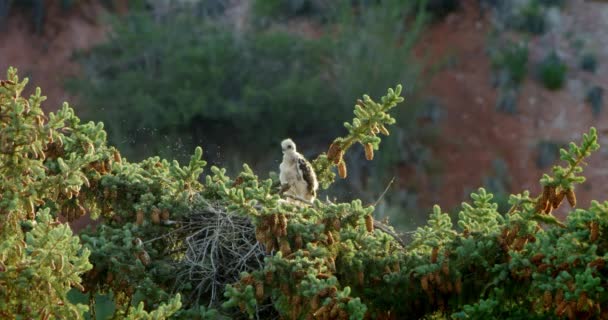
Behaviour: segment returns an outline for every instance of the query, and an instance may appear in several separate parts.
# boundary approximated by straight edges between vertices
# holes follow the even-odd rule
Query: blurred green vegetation
[[[493,71],[493,85],[498,88],[499,93],[496,105],[497,110],[505,113],[514,114],[517,110],[517,102],[519,94],[519,88],[527,75],[528,63],[528,55],[529,55],[527,43],[523,42],[516,42],[509,40],[504,41],[500,39],[490,40],[490,52],[491,64]]]
[[[36,33],[43,33],[45,18],[49,7],[53,5],[50,1],[40,0],[0,0],[0,28],[2,27],[9,15],[16,10],[21,10],[31,17],[31,26]],[[96,1],[110,9],[113,7],[113,0],[59,0],[59,4],[62,10],[67,11],[71,9],[80,2],[91,1]],[[141,0],[135,0],[130,3],[138,3],[143,1]]]
[[[10,13],[16,9],[24,9],[29,11],[32,19],[32,25],[36,33],[40,33],[42,30],[46,8],[44,0],[0,0],[0,26],[5,22]],[[64,8],[69,7],[70,3],[65,3]]]
[[[546,88],[552,90],[556,90],[562,88],[566,80],[567,66],[557,54],[555,51],[552,51],[542,60],[539,66],[539,76],[541,81]]]
[[[70,87],[75,89],[84,96],[88,108],[107,122],[113,143],[134,151],[133,157],[140,158],[158,152],[167,154],[165,141],[159,140],[157,136],[167,136],[171,139],[181,139],[186,145],[199,144],[204,138],[214,141],[228,141],[242,146],[244,150],[267,147],[274,137],[309,132],[319,123],[334,119],[344,113],[343,108],[326,108],[335,102],[320,72],[327,64],[321,60],[326,49],[323,43],[295,38],[283,32],[238,35],[218,26],[200,21],[196,17],[182,16],[169,25],[163,26],[142,13],[114,26],[117,37],[96,49],[86,59],[87,72],[85,78],[70,82]],[[141,128],[154,128],[159,134],[151,136]],[[120,141],[128,136],[133,142]]]
[[[95,319],[101,320],[110,319],[115,311],[116,307],[113,301],[113,294],[111,293],[105,294],[96,293],[94,300],[95,302],[94,307]],[[76,289],[73,289],[69,291],[67,296],[69,301],[72,303],[79,303],[83,304],[88,305],[90,301],[90,293],[82,293]],[[91,311],[87,311],[84,315],[85,319],[91,319]]]
[[[592,73],[595,73],[596,69],[597,69],[598,63],[596,55],[592,53],[588,52],[586,52],[581,56],[580,61],[580,68],[585,71]]]
[[[527,32],[534,35],[538,35],[544,33],[547,28],[547,24],[545,16],[546,9],[538,0],[532,0],[518,9],[520,10],[514,18],[513,24],[516,29],[520,31]]]
[[[409,105],[402,109],[400,123],[405,127],[412,124],[415,100],[412,94],[418,84],[419,65],[412,56],[412,47],[423,25],[425,15],[417,14],[415,6],[403,4],[398,1],[385,1],[358,13],[345,6],[335,19],[340,20],[324,29],[321,38],[299,35],[275,28],[246,28],[238,30],[223,20],[194,14],[186,7],[176,8],[159,19],[146,9],[132,11],[128,16],[112,18],[113,31],[107,42],[88,52],[80,52],[74,57],[83,64],[84,75],[68,82],[68,88],[79,95],[88,117],[104,121],[107,125],[111,140],[131,158],[141,159],[153,154],[181,156],[167,145],[179,143],[188,151],[192,145],[232,145],[246,161],[255,162],[257,155],[264,155],[284,137],[291,136],[302,145],[325,144],[344,129],[340,126],[326,127],[327,121],[348,120],[353,101],[363,92],[376,96],[395,83],[404,83]],[[339,24],[341,32],[331,32]],[[416,17],[413,21],[406,23],[407,17]]]
[[[272,21],[300,16],[304,16],[320,22],[335,22],[338,17],[349,10],[361,11],[379,7],[388,7],[392,10],[398,12],[405,7],[422,9],[434,18],[442,18],[460,8],[461,0],[417,0],[407,1],[381,0],[336,0],[332,1],[320,0],[253,0],[252,8],[255,17],[260,22],[265,23]]]
[[[492,163],[492,168],[489,174],[484,177],[482,185],[484,185],[494,196],[493,200],[498,205],[498,209],[502,212],[506,212],[509,210],[510,206],[508,202],[511,188],[511,174],[509,170],[508,164],[503,158],[495,158]]]
[[[258,1],[253,5],[251,23],[237,27],[222,15],[211,15],[186,4],[172,6],[162,12],[142,6],[126,15],[109,17],[113,31],[106,42],[86,52],[78,52],[73,56],[83,67],[81,76],[67,81],[67,88],[81,99],[83,118],[104,122],[110,139],[129,159],[140,160],[155,154],[184,161],[195,145],[205,146],[205,159],[236,171],[244,161],[259,172],[277,170],[281,154],[277,146],[282,138],[293,137],[304,155],[310,158],[325,150],[332,137],[342,134],[345,128],[335,124],[350,120],[353,103],[363,92],[376,97],[396,83],[403,83],[406,101],[395,114],[398,124],[372,165],[356,160],[349,164],[349,176],[359,176],[338,184],[333,194],[347,198],[361,197],[370,201],[378,196],[391,178],[397,163],[411,163],[421,167],[430,157],[430,152],[422,152],[434,138],[434,129],[417,125],[428,110],[417,94],[423,82],[422,65],[413,55],[413,47],[428,19],[422,5],[426,1],[404,2],[397,0],[383,0],[372,3],[344,1],[332,2],[325,12],[316,13],[324,19],[306,19],[317,33],[298,32],[285,23],[285,15],[267,14],[274,10],[285,9],[281,1]],[[272,23],[259,24],[260,15],[273,18]],[[305,1],[311,7],[317,1]]]
[[[528,48],[527,44],[522,42],[516,43],[509,41],[498,48],[491,53],[491,61],[493,69],[499,74],[499,83],[518,85],[524,80],[527,73],[528,61]]]

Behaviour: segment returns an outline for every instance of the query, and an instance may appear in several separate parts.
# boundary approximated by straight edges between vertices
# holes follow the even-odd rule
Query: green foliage
[[[435,205],[432,212],[429,217],[427,224],[423,227],[419,227],[413,235],[413,242],[409,245],[410,249],[414,249],[420,247],[424,250],[428,251],[435,247],[441,246],[454,240],[456,233],[453,229],[453,225],[450,216],[446,213],[441,213],[441,208],[437,205]]]
[[[61,224],[53,219],[46,209],[37,212],[36,221],[26,220],[34,227],[25,234],[25,243],[18,233],[5,237],[12,233],[5,229],[2,230],[3,240],[0,249],[0,282],[1,294],[0,314],[8,319],[16,316],[31,317],[54,317],[80,319],[83,312],[88,309],[85,305],[67,303],[67,293],[72,286],[80,286],[80,275],[89,270],[91,266],[88,260],[89,251],[82,249],[77,237],[73,236],[69,226]],[[66,302],[59,305],[57,301]]]
[[[166,169],[179,179],[178,185],[171,185],[171,181],[159,177],[129,169],[116,150],[105,145],[106,136],[101,123],[81,123],[67,103],[55,114],[44,115],[39,103],[45,100],[39,89],[28,100],[20,96],[28,80],[19,81],[15,69],[9,69],[7,79],[1,81],[0,90],[0,173],[2,177],[0,207],[1,230],[0,271],[0,301],[7,302],[0,307],[0,314],[8,318],[19,316],[42,318],[50,316],[62,318],[81,318],[86,306],[68,303],[67,294],[71,287],[90,291],[91,283],[81,283],[81,274],[100,264],[94,258],[110,248],[116,250],[103,258],[105,262],[118,269],[124,256],[115,256],[123,247],[108,247],[94,240],[95,246],[89,245],[82,246],[78,238],[73,236],[68,226],[56,220],[60,217],[72,221],[88,212],[94,217],[101,214],[107,219],[120,219],[119,215],[134,211],[132,199],[124,198],[120,201],[115,201],[120,183],[117,177],[126,177],[131,183],[129,187],[140,188],[147,182],[157,184],[153,189],[138,189],[145,192],[145,200],[152,201],[156,192],[167,199],[185,202],[184,196],[188,198],[193,175],[198,176],[204,163],[194,157],[188,167],[165,163]],[[126,246],[125,254],[142,254],[142,249]],[[122,234],[114,234],[113,242],[130,239]],[[118,176],[108,177],[107,173],[114,169]],[[202,151],[198,150],[195,155],[200,158]],[[143,200],[142,206],[149,204]],[[114,284],[121,289],[122,284]],[[118,289],[115,294],[120,298]]]
[[[68,83],[68,87],[78,93],[90,110],[102,110],[85,116],[99,118],[107,123],[110,140],[131,158],[139,160],[149,153],[175,156],[173,141],[179,141],[181,151],[202,143],[222,145],[222,152],[255,161],[276,145],[281,137],[305,137],[310,141],[327,141],[339,133],[339,127],[324,125],[343,118],[350,110],[352,101],[363,92],[379,95],[390,85],[400,81],[414,85],[418,71],[411,52],[413,42],[421,27],[421,21],[409,28],[403,24],[404,15],[417,13],[410,6],[401,4],[399,10],[390,13],[385,5],[359,14],[345,9],[338,17],[342,32],[334,33],[334,24],[321,31],[327,35],[314,39],[281,31],[281,28],[235,30],[231,27],[211,18],[201,19],[188,10],[174,10],[160,21],[147,11],[133,11],[128,16],[114,19],[113,33],[108,42],[78,56],[87,74]],[[118,122],[114,119],[129,119],[128,123]],[[211,150],[209,157],[215,157],[215,150]],[[403,43],[388,47],[386,43]],[[239,146],[231,150],[228,143]],[[272,114],[273,122],[265,121]],[[267,5],[273,1],[260,1]]]
[[[501,84],[508,84],[519,85],[524,79],[527,73],[528,64],[528,48],[526,43],[516,43],[508,42],[498,49],[494,51],[491,57],[492,66],[496,72],[503,73],[499,75],[501,78],[500,80]]]
[[[87,59],[91,65],[90,83],[81,79],[71,83],[81,91],[94,109],[105,109],[102,118],[108,122],[113,119],[131,119],[128,126],[119,125],[109,128],[112,139],[123,147],[134,147],[135,153],[145,152],[136,147],[144,143],[154,152],[169,151],[158,142],[158,136],[148,136],[139,128],[154,128],[159,134],[183,139],[186,146],[197,143],[204,138],[221,141],[227,131],[240,143],[246,148],[244,137],[255,131],[260,147],[267,147],[274,137],[311,131],[316,123],[338,117],[340,109],[326,109],[326,103],[332,104],[331,95],[323,84],[318,71],[324,64],[321,59],[322,48],[320,43],[295,38],[284,33],[274,32],[266,34],[238,36],[222,26],[212,26],[193,16],[179,16],[169,25],[157,24],[149,15],[143,14],[126,20],[124,24],[115,24],[115,35],[112,41],[96,49]],[[285,117],[260,128],[257,124],[270,113]],[[110,91],[121,97],[111,103],[107,98]],[[120,143],[125,136],[133,137],[136,143]],[[154,48],[151,54],[142,49],[150,46]],[[299,119],[298,126],[293,126],[291,119]],[[293,95],[311,98],[293,99]],[[174,90],[168,86],[177,86]]]
[[[198,179],[205,164],[201,159],[202,151],[199,147],[186,167],[154,157],[138,163],[130,163],[112,148],[106,147],[102,127],[91,124],[82,125],[66,105],[60,113],[71,126],[51,133],[55,140],[50,142],[46,134],[40,148],[47,151],[42,153],[52,170],[64,175],[71,184],[65,188],[58,184],[48,185],[63,192],[70,205],[83,207],[102,216],[106,222],[95,230],[82,233],[82,241],[91,253],[90,260],[94,267],[84,278],[83,289],[93,297],[100,293],[112,293],[116,309],[114,317],[152,317],[157,312],[168,314],[175,312],[175,301],[166,286],[175,281],[176,265],[181,255],[168,253],[182,250],[180,238],[158,237],[159,232],[186,218],[201,204],[200,197],[219,204],[229,210],[251,218],[261,228],[279,215],[293,221],[288,228],[301,231],[303,243],[310,256],[304,250],[296,261],[281,259],[281,254],[268,257],[264,268],[279,270],[284,267],[297,268],[303,264],[310,264],[309,272],[315,278],[318,273],[336,269],[335,264],[345,263],[362,272],[364,268],[377,268],[376,264],[362,265],[357,261],[385,254],[388,263],[396,263],[391,254],[397,247],[396,242],[387,234],[379,233],[377,239],[360,238],[369,232],[372,207],[364,207],[359,200],[348,204],[316,204],[321,207],[299,207],[283,203],[275,193],[271,180],[260,181],[246,165],[235,181],[227,176],[224,169],[213,167],[202,185]],[[386,113],[402,100],[399,86],[396,91],[390,90],[380,105],[367,96],[361,103],[367,110],[358,109],[355,120],[349,126],[350,134],[342,141],[345,151],[350,144],[362,141],[377,148],[379,141],[374,135],[396,120]],[[318,290],[340,287],[331,303],[356,318],[362,318],[367,308],[349,287],[322,280],[308,296],[319,296]],[[281,237],[265,238],[260,234],[258,238],[268,249],[274,246],[287,256],[285,245],[295,247],[294,239]],[[257,313],[256,300],[252,306],[250,288],[242,293],[229,289],[226,294],[236,301],[246,299],[245,310]],[[326,243],[341,238],[352,244],[338,252],[315,244],[319,241]],[[65,212],[69,220],[77,218],[80,214],[60,208],[62,197],[58,196],[47,205],[56,212]],[[196,313],[203,301],[187,301],[181,316]],[[277,296],[274,306],[279,313],[285,313],[284,300]],[[60,120],[51,114],[49,122],[54,123]],[[192,290],[184,287],[181,292],[186,295]],[[266,232],[286,232],[272,228]],[[140,240],[152,238],[159,239],[153,242]],[[359,246],[365,246],[368,250],[358,251]],[[56,155],[64,155],[69,161],[63,160]],[[163,308],[163,303],[168,303],[171,307]],[[326,266],[317,270],[320,263]]]
[[[141,319],[240,318],[305,318],[360,319],[420,318],[447,315],[457,319],[600,318],[608,311],[605,234],[608,230],[608,203],[593,201],[590,208],[573,210],[563,223],[550,213],[566,200],[576,207],[575,185],[583,182],[583,161],[599,148],[597,132],[593,127],[579,145],[573,143],[559,152],[565,166],[555,166],[539,180],[544,191],[535,198],[527,191],[510,196],[508,212],[500,212],[491,194],[482,188],[472,194],[473,204],[463,204],[455,230],[451,217],[435,205],[427,225],[417,229],[409,246],[396,239],[393,229],[372,219],[375,208],[356,200],[344,203],[316,201],[305,205],[279,198],[271,179],[262,180],[246,165],[234,179],[227,175],[225,169],[214,167],[200,180],[204,165],[201,148],[196,149],[187,166],[154,157],[135,164],[121,158],[117,151],[105,145],[102,127],[91,124],[82,125],[67,105],[46,122],[39,108],[40,92],[28,100],[18,97],[23,87],[11,70],[0,88],[1,134],[0,148],[2,181],[0,267],[0,312],[4,317],[31,316],[79,317],[87,307],[71,303],[64,297],[71,286],[81,288],[79,275],[88,270],[81,286],[92,298],[92,307],[97,293],[112,293],[116,310],[113,318]],[[172,291],[184,252],[186,222],[201,210],[221,210],[249,219],[250,233],[266,251],[261,267],[240,274],[239,280],[226,286],[221,303],[208,307],[212,293],[189,300],[198,281]],[[402,100],[398,86],[377,103],[367,96],[356,105],[354,121],[346,124],[349,135],[335,140],[332,148],[314,162],[331,167],[353,143],[363,143],[373,150],[380,140],[374,136],[395,120],[387,112]],[[104,217],[102,225],[81,235],[85,248],[53,216],[65,211],[71,221],[74,201]],[[318,173],[328,185],[334,178]],[[26,268],[16,267],[14,260],[24,261]],[[226,236],[210,232],[207,237]]]
[[[132,307],[130,308],[128,314],[124,319],[131,320],[138,320],[142,319],[151,320],[155,320],[166,319],[170,315],[174,314],[181,308],[180,295],[176,294],[168,303],[161,303],[156,310],[150,312],[144,311],[144,303],[140,302],[137,307],[138,308]]]
[[[509,171],[508,164],[502,158],[498,158],[492,161],[492,169],[489,175],[484,178],[482,183],[488,191],[494,195],[494,200],[498,206],[498,212],[504,212],[508,210],[509,191],[511,187],[511,174]]]
[[[520,31],[527,32],[534,35],[538,35],[544,33],[546,30],[545,8],[536,0],[529,1],[521,7],[520,7],[519,11],[514,18],[513,25]]]
[[[430,162],[429,147],[433,142],[429,139],[436,124],[421,125],[427,107],[423,105],[416,93],[426,80],[421,74],[421,63],[419,58],[415,57],[413,48],[428,19],[428,14],[414,1],[384,0],[379,2],[369,1],[366,6],[360,0],[361,10],[343,10],[336,20],[334,26],[340,30],[340,34],[330,31],[334,39],[334,45],[330,46],[332,81],[331,86],[338,89],[338,104],[344,107],[341,117],[335,118],[345,122],[354,102],[363,92],[373,97],[385,94],[387,88],[397,83],[404,83],[403,92],[409,96],[403,108],[397,108],[391,112],[397,121],[391,132],[390,136],[384,139],[383,152],[374,157],[373,165],[369,165],[361,156],[356,156],[349,160],[348,168],[354,178],[358,175],[374,177],[367,186],[358,186],[359,179],[349,179],[335,186],[334,190],[346,185],[351,187],[343,192],[349,198],[353,196],[370,201],[378,195],[386,186],[394,167],[398,162],[421,166]],[[341,126],[331,126],[334,135],[322,141],[328,141],[341,134]],[[353,193],[353,189],[366,190],[368,194]],[[408,150],[404,150],[403,145],[408,145]],[[385,48],[380,51],[372,48]]]
[[[354,111],[355,117],[351,123],[345,122],[344,126],[348,131],[348,135],[335,139],[331,145],[327,153],[322,154],[311,163],[317,174],[319,183],[322,188],[327,189],[335,181],[335,174],[331,169],[337,166],[339,175],[345,179],[347,175],[347,170],[344,155],[347,150],[355,143],[360,143],[365,149],[366,156],[367,160],[372,160],[374,156],[374,150],[378,150],[381,139],[377,134],[390,135],[386,126],[394,124],[396,120],[387,112],[404,100],[401,96],[402,86],[398,85],[395,90],[389,89],[387,95],[382,98],[380,104],[375,102],[367,95],[363,95],[363,100],[359,99]]]
[[[50,214],[51,210],[47,203],[52,202],[60,208],[69,206],[70,199],[58,197],[59,190],[64,190],[68,193],[81,188],[88,181],[82,170],[85,159],[90,160],[103,156],[89,153],[77,157],[73,155],[64,161],[60,158],[52,159],[43,150],[48,149],[48,140],[62,140],[57,130],[73,117],[67,104],[56,114],[49,114],[48,123],[39,105],[46,98],[40,95],[40,88],[28,99],[20,96],[28,80],[19,81],[15,69],[9,69],[6,80],[0,81],[0,174],[2,178],[0,189],[0,313],[3,318],[25,317],[32,318],[58,317],[79,319],[87,308],[83,305],[67,303],[66,295],[72,286],[82,288],[80,276],[92,267],[88,260],[90,252],[82,247],[67,225],[61,224]],[[87,129],[74,124],[65,140],[67,149],[74,136],[85,135]],[[63,164],[58,168],[50,167],[50,163]]]
[[[210,320],[229,320],[230,318],[221,315],[219,311],[215,309],[209,308],[202,306],[198,307],[200,308],[181,309],[174,314],[174,318],[179,319],[187,319]]]
[[[260,16],[264,17],[269,16],[276,16],[281,14],[284,10],[291,9],[289,5],[292,1],[274,0],[257,0],[253,2],[252,9],[256,16]],[[293,2],[300,6],[294,7],[296,12],[301,6],[301,2],[303,5],[303,1],[295,1]]]
[[[408,107],[395,111],[394,118],[398,120],[392,135],[385,140],[385,152],[377,156],[373,166],[357,161],[349,161],[349,169],[353,177],[369,169],[372,184],[360,189],[361,179],[350,179],[338,184],[334,190],[337,196],[369,198],[376,196],[390,178],[391,168],[400,161],[424,163],[419,154],[429,158],[423,131],[418,124],[419,115],[415,93],[420,85],[420,68],[412,48],[427,18],[415,3],[391,0],[365,6],[366,10],[351,10],[358,4],[314,0],[315,4],[328,7],[314,17],[329,17],[320,24],[312,22],[321,35],[286,32],[282,17],[273,18],[269,25],[246,26],[237,30],[223,22],[226,17],[199,17],[196,9],[188,7],[168,11],[161,20],[149,11],[132,11],[126,16],[114,18],[112,36],[107,42],[89,52],[77,54],[85,72],[81,78],[69,81],[68,86],[76,92],[90,111],[83,118],[101,120],[107,125],[109,141],[131,160],[140,160],[152,155],[183,160],[196,145],[205,145],[205,158],[212,164],[222,163],[229,172],[238,172],[241,162],[248,162],[257,171],[277,170],[272,158],[280,156],[277,146],[281,138],[292,137],[309,158],[319,153],[323,145],[341,133],[342,128],[331,124],[346,120],[354,101],[362,92],[377,97],[396,82],[408,84],[403,90],[409,93]],[[406,153],[401,149],[405,139],[413,151]],[[353,193],[353,190],[366,190],[368,194]]]
[[[516,108],[518,96],[518,89],[527,74],[528,64],[528,50],[527,43],[514,43],[508,40],[506,43],[502,43],[491,50],[491,62],[494,73],[494,85],[499,88],[499,95],[496,106],[497,110],[507,113],[512,114],[516,112]]]
[[[471,199],[473,199],[473,205],[464,202],[462,205],[463,210],[459,212],[458,216],[459,218],[459,227],[467,234],[473,232],[481,232],[486,233],[499,231],[499,226],[503,224],[503,217],[497,212],[498,205],[492,201],[493,195],[487,193],[484,188],[480,188],[477,193],[471,193]]]
[[[114,313],[116,309],[114,303],[113,298],[111,294],[106,295],[98,294],[91,298],[89,294],[83,293],[76,289],[72,289],[68,294],[68,298],[71,303],[77,303],[90,304],[91,299],[94,299],[94,304],[90,306],[89,311],[84,313],[85,319],[110,319]],[[94,313],[94,317],[90,316]]]
[[[546,56],[542,61],[539,66],[539,76],[540,80],[547,89],[554,90],[560,89],[563,85],[565,81],[566,76],[567,68],[565,64],[557,54],[553,51]]]
[[[581,164],[584,158],[589,157],[591,153],[599,148],[599,144],[597,144],[597,132],[595,128],[592,128],[588,134],[584,134],[582,144],[580,147],[572,142],[568,145],[568,150],[564,149],[560,149],[560,159],[568,163],[568,167],[554,166],[552,170],[554,175],[553,178],[545,174],[541,180],[541,184],[546,185],[560,186],[566,190],[572,188],[574,183],[582,183],[586,180],[583,176],[579,175],[583,170]]]
[[[335,22],[336,27],[340,27],[340,33],[334,37],[333,45],[329,45],[332,77],[332,85],[338,88],[339,105],[344,106],[342,116],[352,109],[352,102],[364,92],[372,96],[379,96],[386,92],[386,88],[392,86],[396,83],[406,83],[405,89],[413,101],[416,91],[421,84],[419,62],[413,55],[413,47],[420,35],[427,20],[427,15],[415,3],[405,2],[397,0],[385,0],[375,5],[371,5],[364,10],[357,11],[345,10]],[[408,132],[415,131],[412,124],[415,120],[415,114],[418,110],[414,108],[415,104],[410,103],[405,111],[395,110],[395,116],[399,119],[401,128]],[[371,48],[385,48],[382,50],[375,50]],[[340,131],[334,133],[333,138]]]
[[[292,215],[287,213],[287,243],[283,232],[274,227],[276,220],[273,208],[265,215],[266,205],[252,211],[251,205],[241,208],[262,219],[257,223],[262,243],[272,246],[280,246],[280,250],[267,260],[263,270],[245,274],[237,285],[229,287],[226,294],[229,299],[225,306],[239,306],[242,310],[251,314],[257,304],[269,298],[274,302],[279,313],[294,318],[316,310],[315,314],[322,315],[335,309],[338,315],[344,311],[354,319],[360,319],[340,302],[355,296],[362,300],[346,304],[361,305],[371,315],[382,316],[388,307],[392,314],[416,318],[441,310],[456,317],[515,317],[533,309],[533,316],[546,317],[557,311],[533,306],[539,295],[527,296],[522,293],[553,281],[557,287],[562,279],[558,277],[536,281],[531,266],[541,266],[535,252],[523,249],[536,244],[547,244],[543,252],[561,252],[557,248],[575,243],[562,233],[560,226],[545,233],[539,227],[537,220],[549,223],[556,220],[552,216],[537,214],[534,201],[527,192],[511,197],[512,209],[504,216],[497,212],[491,195],[481,189],[473,197],[473,205],[464,205],[459,224],[465,231],[459,233],[452,229],[451,219],[436,206],[427,227],[420,228],[414,236],[414,242],[404,251],[390,245],[390,239],[381,240],[383,233],[375,230],[373,234],[377,239],[361,236],[360,232],[370,230],[360,217],[358,228],[350,224],[354,217],[350,215],[362,209],[359,203],[334,205],[317,202],[314,207],[299,209],[300,213]],[[584,137],[582,147],[573,145],[562,153],[562,158],[568,163],[567,167],[554,167],[554,177],[545,176],[541,181],[546,186],[572,190],[574,183],[580,183],[580,162],[598,147],[595,129]],[[581,277],[581,288],[593,288],[595,276],[586,279]],[[511,299],[520,300],[522,296],[526,297],[521,305],[508,303]],[[320,225],[313,222],[323,217],[326,223]],[[358,243],[357,250],[351,251],[350,243]],[[580,309],[576,312],[595,312],[590,309]],[[489,299],[479,298],[486,291]],[[335,248],[336,238],[342,244]],[[569,220],[566,228],[574,227]],[[361,210],[362,217],[370,213]],[[262,192],[257,199],[265,199]],[[462,276],[465,269],[469,276]],[[304,238],[298,242],[298,234]],[[400,297],[397,303],[392,297]],[[336,223],[336,216],[342,222]]]

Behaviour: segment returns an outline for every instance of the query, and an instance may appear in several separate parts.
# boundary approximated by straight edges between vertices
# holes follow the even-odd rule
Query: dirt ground
[[[491,72],[486,41],[491,27],[489,21],[480,14],[476,1],[464,0],[462,9],[430,27],[417,48],[418,55],[434,62],[447,58],[455,62],[438,72],[428,85],[427,94],[439,100],[443,109],[440,141],[434,148],[434,156],[440,159],[444,170],[439,187],[421,189],[421,206],[427,208],[438,202],[443,208],[450,209],[468,199],[468,193],[483,184],[483,179],[491,174],[493,160],[502,159],[507,163],[511,179],[508,187],[513,193],[529,188],[534,194],[540,191],[538,180],[547,169],[538,169],[536,165],[537,145],[540,140],[549,140],[558,142],[579,141],[582,134],[592,125],[601,131],[600,140],[606,147],[591,158],[585,172],[590,180],[577,190],[580,206],[587,207],[591,199],[605,199],[608,190],[606,161],[608,157],[608,110],[604,110],[595,118],[585,100],[585,92],[593,85],[600,85],[608,91],[608,39],[604,34],[608,27],[608,3],[570,0],[562,12],[551,14],[556,26],[544,35],[530,39],[530,64],[536,63],[552,48],[567,60],[568,68],[568,80],[564,89],[555,92],[546,90],[531,75],[525,79],[517,105],[518,113],[507,114],[496,111],[497,90],[491,84]],[[48,96],[45,109],[50,112],[72,98],[64,91],[62,80],[78,72],[78,66],[71,60],[72,50],[88,48],[103,41],[107,27],[99,20],[105,9],[91,1],[67,11],[61,10],[55,1],[50,1],[50,7],[43,35],[32,34],[31,20],[27,12],[13,13],[0,36],[0,70],[6,70],[8,66],[15,66]],[[600,65],[594,75],[578,68],[581,42],[583,47],[595,53]]]
[[[32,93],[36,86],[42,88],[43,94],[47,96],[47,100],[43,105],[47,111],[53,111],[59,108],[64,101],[73,101],[72,97],[64,90],[63,82],[65,78],[78,73],[78,66],[71,58],[74,50],[86,49],[103,41],[105,37],[107,27],[103,22],[103,15],[106,11],[97,1],[82,1],[67,10],[62,9],[59,0],[45,1],[47,12],[41,34],[35,34],[31,10],[29,11],[22,8],[13,6],[12,12],[0,29],[0,69],[3,73],[11,66],[18,68],[20,77],[28,77],[30,82],[26,94]],[[119,1],[114,1],[119,9],[124,8],[124,4]]]
[[[420,52],[432,61],[437,61],[443,56],[448,55],[457,61],[454,65],[439,72],[432,80],[427,93],[439,99],[446,115],[441,126],[441,140],[435,149],[435,154],[443,163],[445,170],[438,196],[433,199],[427,198],[426,202],[439,200],[443,207],[451,208],[469,197],[464,193],[482,185],[483,178],[491,174],[493,160],[501,158],[506,161],[511,177],[510,188],[513,193],[527,188],[535,194],[541,190],[538,181],[543,172],[549,172],[550,168],[542,170],[536,167],[537,143],[542,140],[561,142],[580,141],[581,135],[594,125],[600,132],[600,140],[606,147],[592,156],[585,171],[588,181],[577,190],[580,206],[587,207],[591,199],[605,199],[608,188],[606,181],[608,170],[606,166],[608,139],[606,135],[608,125],[606,109],[597,117],[592,116],[591,108],[585,103],[585,93],[591,85],[597,84],[608,90],[607,66],[602,62],[608,62],[608,38],[604,35],[608,27],[608,4],[578,0],[568,1],[559,19],[560,24],[545,35],[529,40],[530,65],[537,63],[552,47],[565,59],[568,66],[567,84],[564,89],[557,91],[547,91],[534,79],[533,70],[529,70],[517,104],[518,112],[512,115],[495,111],[497,92],[492,86],[490,63],[486,48],[486,41],[490,28],[488,20],[481,18],[478,6],[465,1],[462,10],[449,16],[441,23],[430,27],[419,47]],[[590,43],[600,65],[594,75],[578,68],[579,52],[571,45],[574,36]]]

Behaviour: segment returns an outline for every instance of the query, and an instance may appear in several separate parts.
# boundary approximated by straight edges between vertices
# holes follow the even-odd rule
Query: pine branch
[[[346,178],[347,174],[347,167],[344,159],[344,155],[354,143],[360,143],[364,147],[367,160],[372,160],[374,156],[374,150],[378,150],[381,138],[377,136],[380,132],[385,135],[390,135],[386,126],[394,124],[395,120],[388,112],[398,104],[404,100],[401,96],[402,86],[398,85],[395,90],[389,89],[387,94],[381,98],[381,103],[374,102],[368,95],[363,95],[363,100],[358,100],[354,111],[355,117],[351,123],[345,123],[344,125],[349,134],[343,137],[336,138],[330,146],[328,151],[318,156],[312,163],[318,178],[321,186],[326,190],[335,180],[335,175],[332,170],[334,167],[338,167],[338,172],[341,178]]]

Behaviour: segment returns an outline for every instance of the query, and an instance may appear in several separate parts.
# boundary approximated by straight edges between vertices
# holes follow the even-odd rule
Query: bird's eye
[[[291,149],[293,147],[290,145],[289,144],[288,149]]]

